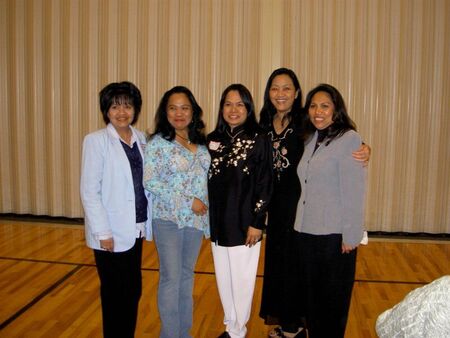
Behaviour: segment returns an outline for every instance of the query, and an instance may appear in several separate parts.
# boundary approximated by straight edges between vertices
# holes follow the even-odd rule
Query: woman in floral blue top
[[[155,131],[151,136],[146,148],[145,158],[144,185],[153,195],[153,225],[154,237],[159,257],[160,271],[158,294],[158,306],[161,322],[160,338],[191,337],[193,303],[192,298],[194,268],[199,252],[203,235],[209,238],[209,224],[207,182],[207,174],[210,164],[210,156],[205,145],[204,123],[201,119],[202,111],[190,90],[185,87],[177,86],[166,92],[162,98],[155,117]]]

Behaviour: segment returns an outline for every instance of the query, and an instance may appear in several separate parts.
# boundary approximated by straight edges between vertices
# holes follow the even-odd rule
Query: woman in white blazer
[[[85,234],[88,247],[93,249],[100,281],[104,337],[134,337],[139,302],[142,287],[141,276],[142,237],[151,238],[151,200],[143,188],[143,157],[146,140],[144,134],[131,126],[137,122],[142,104],[140,91],[135,85],[129,82],[107,84],[99,93],[100,107],[106,127],[86,136],[83,143],[82,164],[80,189],[82,202],[85,213]]]

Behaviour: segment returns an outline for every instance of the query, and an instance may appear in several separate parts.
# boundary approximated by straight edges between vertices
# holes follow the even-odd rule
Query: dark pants
[[[354,280],[356,263],[356,249],[347,254],[342,254],[341,248],[342,238],[341,234],[321,235],[313,235],[297,232],[295,236],[297,249],[299,253],[300,263],[300,274],[302,278],[302,298],[305,303],[306,319],[310,338],[340,338],[344,337]]]
[[[113,253],[100,250],[94,250],[94,254],[98,273],[100,280],[100,289],[102,310],[103,326],[103,334],[105,338],[118,337],[129,338],[133,338],[137,320],[138,309],[138,305],[142,290],[141,271],[142,243],[142,239],[137,239],[135,244],[129,251]]]
[[[265,252],[264,277],[263,284],[260,315],[265,321],[265,325],[280,325],[285,332],[297,332],[299,327],[303,326],[301,319],[302,316],[298,306],[298,299],[296,299],[298,292],[298,278],[297,265],[298,255],[294,250],[294,245],[293,231],[270,231],[268,228],[267,233]]]

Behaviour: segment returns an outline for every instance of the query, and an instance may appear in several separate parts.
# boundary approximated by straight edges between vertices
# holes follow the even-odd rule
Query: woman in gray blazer
[[[305,105],[309,116],[304,153],[297,170],[302,187],[302,192],[298,204],[294,226],[299,259],[301,281],[305,284],[301,289],[300,305],[304,308],[310,338],[327,337],[339,338],[344,336],[355,273],[356,259],[356,249],[363,236],[364,203],[366,187],[366,169],[352,158],[351,153],[362,145],[361,137],[356,132],[356,126],[348,115],[342,96],[335,87],[325,84],[321,84],[308,93]]]
[[[91,133],[84,138],[83,146],[80,191],[85,214],[85,233],[87,245],[93,249],[100,282],[100,289],[103,323],[103,337],[134,337],[139,301],[141,294],[141,272],[142,238],[151,239],[151,205],[143,186],[143,153],[146,140],[144,134],[132,127],[137,121],[140,113],[142,102],[140,91],[135,85],[129,82],[108,84],[99,94],[100,107],[106,128]]]

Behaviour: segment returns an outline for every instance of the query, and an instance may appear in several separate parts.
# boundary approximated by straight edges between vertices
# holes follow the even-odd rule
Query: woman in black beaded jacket
[[[210,207],[210,218],[212,249],[217,282],[224,313],[225,332],[219,337],[246,337],[246,325],[250,314],[260,250],[260,245],[267,207],[272,191],[272,154],[271,145],[265,133],[261,130],[256,121],[253,100],[247,88],[240,84],[233,84],[226,88],[222,95],[217,125],[214,131],[208,135],[207,145],[211,155],[211,164],[208,183]]]

